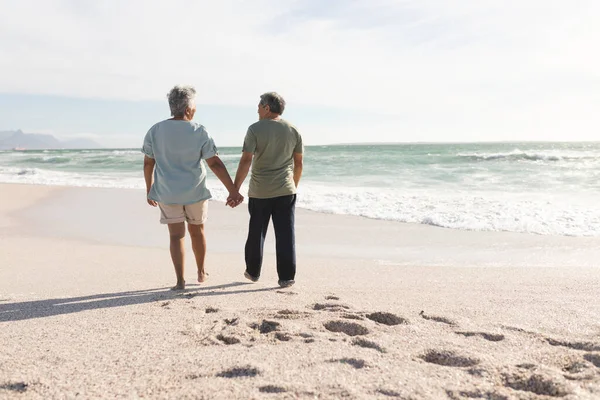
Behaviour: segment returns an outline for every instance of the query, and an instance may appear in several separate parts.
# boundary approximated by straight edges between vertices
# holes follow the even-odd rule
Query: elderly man
[[[252,170],[248,194],[250,219],[248,236],[245,247],[246,278],[254,282],[259,280],[263,258],[263,246],[270,219],[272,218],[276,239],[276,257],[279,286],[288,287],[294,284],[296,269],[295,238],[295,214],[296,192],[303,170],[303,148],[302,137],[294,126],[281,118],[286,103],[280,95],[274,92],[262,94],[258,107],[259,121],[249,127],[244,141],[242,154],[235,179],[235,187],[239,190],[252,164]]]
[[[144,160],[144,172],[148,204],[154,207],[158,206],[161,213],[160,223],[168,225],[170,237],[170,251],[177,279],[176,285],[171,289],[176,290],[185,290],[184,269],[184,251],[185,221],[190,234],[197,267],[197,280],[201,283],[206,280],[205,264],[206,245],[204,226],[207,216],[208,200],[212,196],[206,185],[206,170],[202,162],[203,158],[208,166],[225,186],[229,193],[228,204],[233,207],[242,202],[243,198],[235,187],[225,166],[218,156],[217,147],[205,128],[192,120],[196,111],[195,98],[196,92],[194,88],[189,86],[175,86],[167,95],[172,117],[156,124],[148,131],[144,140],[142,151],[145,155]]]

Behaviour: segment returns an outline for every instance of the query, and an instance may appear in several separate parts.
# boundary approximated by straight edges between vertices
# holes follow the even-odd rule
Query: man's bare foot
[[[173,286],[170,290],[176,291],[185,290],[185,281],[181,283],[177,283],[174,287]]]
[[[198,282],[201,283],[205,282],[208,278],[209,273],[198,271]]]

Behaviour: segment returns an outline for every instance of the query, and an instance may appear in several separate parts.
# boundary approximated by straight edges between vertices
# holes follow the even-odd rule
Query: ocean
[[[300,186],[297,206],[318,212],[340,214],[474,231],[505,231],[547,235],[576,236],[600,236],[600,143],[480,143],[476,144],[415,144],[310,146],[306,148],[304,173]],[[95,187],[143,189],[142,155],[138,148],[137,149],[0,151],[0,182]],[[233,177],[241,150],[236,147],[220,148],[220,155]],[[210,171],[208,185],[215,199],[224,201],[227,193]]]

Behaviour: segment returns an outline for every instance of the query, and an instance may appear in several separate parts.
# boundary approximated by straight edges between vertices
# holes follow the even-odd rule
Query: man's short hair
[[[181,85],[177,85],[171,89],[167,95],[168,100],[171,113],[172,117],[180,118],[184,116],[187,108],[192,106],[196,95],[196,91],[194,87]]]
[[[264,106],[269,106],[270,111],[277,114],[283,114],[285,108],[286,102],[278,93],[274,92],[268,92],[260,95],[261,101],[260,99],[260,104]]]

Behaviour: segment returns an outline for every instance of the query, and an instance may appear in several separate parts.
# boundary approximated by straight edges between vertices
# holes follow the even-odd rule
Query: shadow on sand
[[[281,288],[275,287],[231,290],[232,288],[249,286],[253,283],[234,282],[229,284],[211,286],[189,285],[185,291],[172,291],[168,288],[160,288],[112,293],[97,294],[86,296],[67,298],[60,298],[10,303],[3,299],[0,305],[0,322],[18,321],[74,313],[82,311],[106,308],[119,307],[155,302],[163,300],[182,298],[204,297],[273,291]]]

